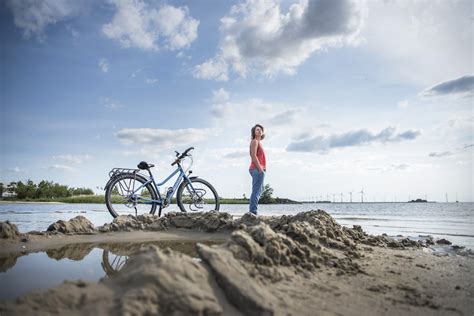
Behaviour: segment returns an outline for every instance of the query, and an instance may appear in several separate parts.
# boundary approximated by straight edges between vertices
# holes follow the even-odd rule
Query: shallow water
[[[346,226],[361,225],[364,230],[371,234],[379,234],[386,233],[391,236],[401,235],[411,237],[417,237],[421,235],[432,235],[436,238],[445,238],[459,245],[474,249],[474,203],[314,203],[310,204],[303,204],[259,205],[259,215],[290,215],[314,209],[323,209],[333,216],[339,223]],[[96,226],[111,222],[113,218],[108,212],[105,204],[0,204],[0,221],[9,220],[17,225],[22,233],[33,230],[46,230],[49,224],[61,219],[66,220],[79,215],[85,216]],[[247,210],[249,205],[221,205],[221,211],[225,211],[235,216],[242,216]],[[163,212],[180,211],[176,205],[171,205]]]
[[[164,249],[169,247],[174,250],[188,255],[194,258],[198,257],[195,246],[195,241],[181,241],[167,241],[138,243],[86,244],[69,245],[61,248],[23,255],[22,253],[0,257],[0,300],[13,299],[33,290],[48,288],[58,285],[67,280],[97,281],[104,277],[113,277],[123,266],[130,256],[142,247],[153,245]],[[216,244],[216,241],[199,241],[208,245]]]

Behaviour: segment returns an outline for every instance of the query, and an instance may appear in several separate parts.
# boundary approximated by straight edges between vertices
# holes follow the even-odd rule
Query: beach
[[[429,238],[417,241],[404,238],[395,239],[382,235],[368,235],[358,225],[351,228],[341,226],[326,212],[319,210],[299,213],[291,216],[254,217],[248,214],[236,219],[229,214],[215,212],[200,214],[170,213],[160,218],[152,216],[122,216],[107,224],[97,227],[80,215],[68,221],[59,221],[49,226],[46,232],[19,233],[12,224],[3,223],[0,255],[3,272],[15,261],[23,256],[47,250],[50,257],[80,260],[96,247],[109,251],[120,248],[129,259],[113,274],[96,281],[70,280],[50,288],[31,291],[15,299],[0,300],[1,315],[46,313],[107,314],[117,313],[130,315],[153,314],[254,315],[268,314],[283,315],[381,315],[469,315],[474,307],[474,258],[471,250],[446,244],[445,240]],[[161,246],[165,242],[192,241],[185,248],[193,248],[192,252],[171,246]]]

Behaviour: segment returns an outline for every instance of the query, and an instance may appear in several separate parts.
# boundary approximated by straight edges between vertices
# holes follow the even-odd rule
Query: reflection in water
[[[37,253],[17,253],[0,256],[0,300],[12,299],[22,295],[34,289],[40,289],[49,288],[59,284],[66,280],[78,280],[97,281],[105,276],[113,278],[134,253],[145,247],[152,245],[162,248],[168,248],[188,255],[192,257],[197,257],[196,245],[197,241],[181,241],[166,241],[138,243],[113,243],[91,244],[74,244]],[[219,244],[226,240],[214,240],[212,241],[198,241],[206,245]]]
[[[158,242],[150,242],[138,244],[134,243],[102,244],[103,251],[101,264],[103,269],[107,276],[112,277],[121,269],[128,259],[128,258],[141,249],[153,245],[157,246],[163,249],[168,248],[190,256],[194,258],[198,257],[195,245],[196,245],[196,241],[162,241]],[[211,245],[220,243],[222,242],[210,241],[203,241],[202,244]]]
[[[108,250],[103,249],[103,253],[102,258],[102,262],[101,264],[103,269],[107,276],[111,277],[115,275],[123,266],[127,261],[129,257],[120,255],[115,255]]]
[[[76,261],[81,261],[97,246],[89,243],[90,244],[74,244],[68,245],[58,248],[46,250],[46,253],[49,258],[57,260],[68,259]]]
[[[92,243],[78,244],[72,244],[64,246],[60,248],[49,249],[45,251],[46,255],[50,258],[59,261],[65,259],[76,261],[81,261],[90,254],[92,250],[98,248],[103,250],[102,260],[111,263],[111,259],[117,267],[123,266],[129,256],[143,248],[153,245],[163,249],[168,248],[193,257],[198,257],[195,245],[197,241],[181,241],[156,241],[137,243],[104,243],[96,244]],[[5,254],[0,257],[0,272],[5,272],[15,266],[18,258],[29,254],[24,252],[22,253],[17,253]],[[208,245],[219,244],[224,240],[218,240],[216,241],[200,241],[200,243]]]
[[[22,256],[21,252],[17,254],[10,254],[3,257],[0,257],[0,272],[5,272],[11,268],[16,264],[17,260],[17,258]]]

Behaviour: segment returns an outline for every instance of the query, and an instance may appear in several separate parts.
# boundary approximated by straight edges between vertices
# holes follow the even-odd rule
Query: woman
[[[250,151],[251,163],[249,169],[250,174],[252,178],[252,192],[250,198],[249,212],[257,215],[258,202],[263,190],[263,183],[265,175],[266,169],[266,162],[265,153],[261,144],[261,140],[263,140],[265,136],[264,133],[264,129],[262,125],[256,124],[251,130],[251,136]]]

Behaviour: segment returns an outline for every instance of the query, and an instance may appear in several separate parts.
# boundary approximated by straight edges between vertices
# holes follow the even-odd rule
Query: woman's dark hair
[[[265,135],[264,133],[264,129],[262,125],[258,124],[256,124],[253,128],[252,126],[251,132],[251,136],[252,140],[255,139],[255,129],[258,127],[260,127],[262,131],[261,139],[264,139]]]

